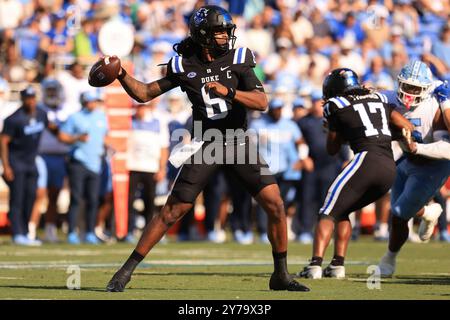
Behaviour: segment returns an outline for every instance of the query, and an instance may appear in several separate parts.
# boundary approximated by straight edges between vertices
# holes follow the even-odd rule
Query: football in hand
[[[102,58],[93,65],[89,73],[88,81],[91,86],[96,87],[103,87],[108,85],[114,81],[117,77],[119,73],[121,66],[120,59],[115,56],[107,56]]]

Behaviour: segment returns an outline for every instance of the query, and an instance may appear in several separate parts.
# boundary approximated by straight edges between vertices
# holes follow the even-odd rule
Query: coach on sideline
[[[43,130],[48,126],[54,133],[56,129],[53,125],[49,125],[46,113],[41,109],[37,107],[36,92],[34,88],[30,86],[20,92],[22,106],[11,115],[5,119],[0,141],[1,157],[3,168],[3,177],[9,188],[9,217],[12,227],[13,243],[20,245],[34,246],[42,243],[37,240],[31,240],[27,238],[28,228],[28,223],[32,210],[36,195],[38,173],[36,168],[35,159],[37,155],[39,142]]]
[[[104,151],[104,141],[108,129],[106,115],[103,111],[98,108],[99,102],[103,99],[97,91],[88,91],[81,94],[80,100],[83,108],[78,112],[72,114],[62,126],[59,133],[59,139],[63,142],[71,145],[70,157],[68,167],[68,171],[70,191],[70,202],[68,214],[69,226],[68,242],[71,244],[79,244],[80,240],[76,230],[77,216],[82,200],[85,200],[86,222],[86,227],[85,242],[92,244],[99,243],[94,231],[98,206],[98,198],[99,192],[102,155]]]

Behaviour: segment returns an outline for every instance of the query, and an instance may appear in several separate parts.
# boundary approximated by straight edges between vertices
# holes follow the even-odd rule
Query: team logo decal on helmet
[[[199,26],[202,22],[206,20],[207,14],[209,10],[206,8],[201,8],[195,13],[194,18],[194,22],[196,26]]]

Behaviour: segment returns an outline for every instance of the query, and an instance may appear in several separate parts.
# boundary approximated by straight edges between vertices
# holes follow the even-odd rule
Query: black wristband
[[[228,90],[228,94],[227,92],[226,98],[231,99],[229,100],[233,100],[236,94],[236,90],[233,88],[229,87]]]
[[[124,68],[122,66],[121,68],[121,72],[122,72],[117,78],[118,80],[122,80],[126,75],[127,74]]]

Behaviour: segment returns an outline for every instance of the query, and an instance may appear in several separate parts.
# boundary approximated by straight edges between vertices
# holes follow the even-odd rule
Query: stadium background
[[[361,77],[364,84],[380,89],[395,89],[396,74],[409,59],[421,59],[430,66],[436,79],[450,80],[450,37],[448,1],[297,1],[293,0],[265,1],[259,0],[237,1],[194,1],[190,0],[156,1],[73,0],[69,1],[34,0],[8,0],[0,2],[0,112],[2,120],[19,106],[18,92],[31,82],[39,91],[40,81],[51,76],[61,79],[66,97],[67,108],[80,109],[75,93],[86,90],[87,73],[91,65],[103,54],[99,42],[99,32],[107,22],[116,21],[132,26],[134,42],[131,53],[122,58],[127,69],[139,79],[148,82],[160,78],[165,70],[156,66],[167,61],[173,54],[172,45],[185,37],[187,33],[186,21],[195,8],[204,4],[217,4],[229,9],[237,25],[237,46],[247,46],[255,52],[257,61],[256,73],[264,83],[271,98],[280,98],[285,102],[283,116],[292,117],[292,101],[298,97],[304,98],[306,109],[311,105],[310,97],[321,90],[321,82],[328,71],[337,67],[353,68]],[[104,90],[111,130],[109,140],[115,146],[116,154],[111,158],[113,162],[116,212],[123,212],[126,205],[122,199],[126,199],[126,175],[124,171],[124,159],[126,132],[129,128],[132,102],[116,84]],[[177,110],[169,109],[169,95],[157,100],[158,107],[177,119],[186,119],[189,112],[189,104],[180,92],[174,92],[171,96],[183,99],[182,107]],[[0,190],[0,226],[7,230],[7,189],[2,182]],[[75,61],[79,61],[84,68],[84,78],[75,81],[66,70]],[[374,226],[374,214],[370,211],[363,218],[362,225]],[[59,202],[67,207],[67,192]],[[119,45],[107,50],[120,50],[120,40],[112,38]],[[165,199],[162,192],[159,203]],[[125,227],[119,222],[118,229]],[[201,212],[196,219],[202,219]]]

